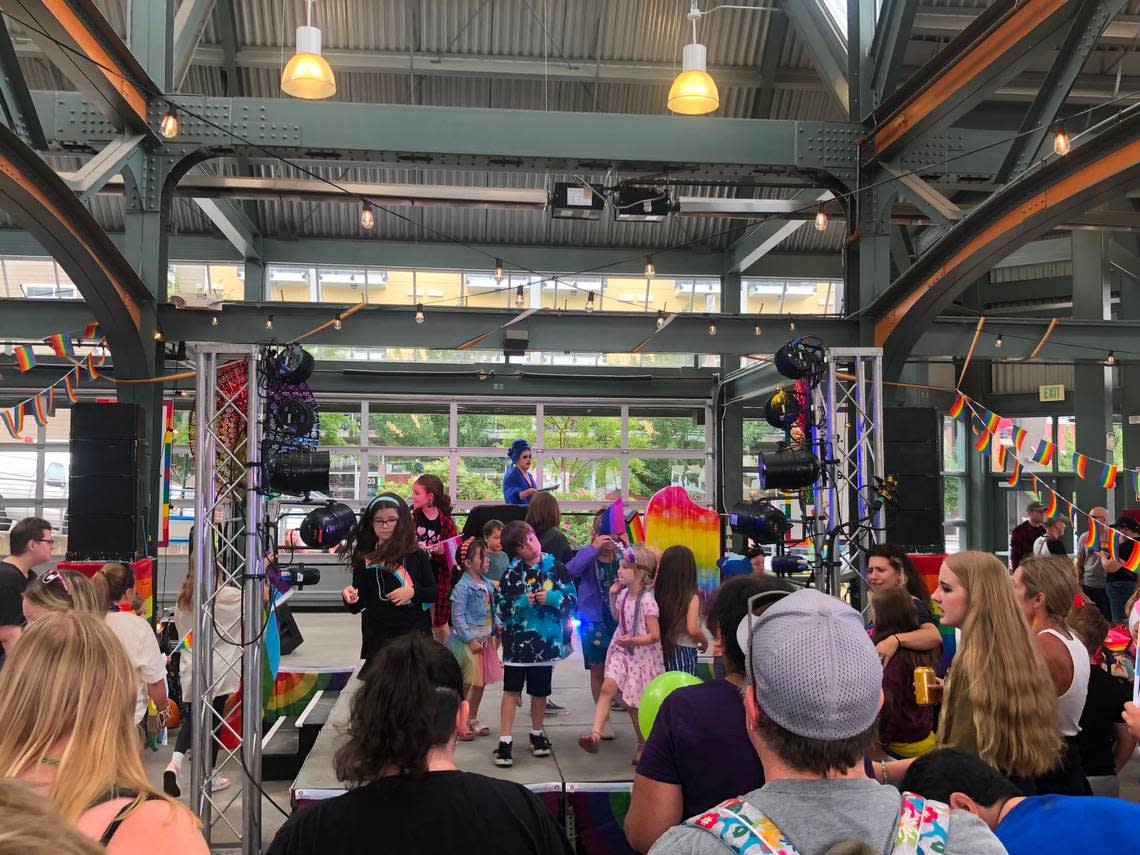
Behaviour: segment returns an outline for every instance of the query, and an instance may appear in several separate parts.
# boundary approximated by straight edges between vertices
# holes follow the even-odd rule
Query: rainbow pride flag
[[[1125,568],[1133,572],[1140,570],[1140,542],[1136,542],[1133,547],[1131,554],[1124,564]]]
[[[1138,499],[1140,499],[1140,470],[1135,470],[1131,472],[1133,479],[1134,492]]]
[[[1015,459],[1013,470],[1006,482],[1009,487],[1013,488],[1017,488],[1020,481],[1021,469],[1021,465],[1020,461]]]
[[[616,536],[626,532],[626,526],[622,501],[619,497],[609,506],[599,522],[598,533]]]
[[[1005,445],[998,441],[993,449],[994,461],[997,469],[1005,471],[1006,457],[1007,451]]]
[[[626,521],[626,527],[631,545],[645,544],[646,534],[643,518],[640,512],[634,511]]]
[[[1058,508],[1058,498],[1056,493],[1051,490],[1050,489],[1048,501],[1046,503],[1045,514],[1046,518],[1051,519],[1057,516]]]
[[[68,398],[72,404],[78,403],[78,396],[76,390],[79,381],[78,368],[76,368],[66,374],[63,378]],[[74,381],[72,378],[74,374]]]
[[[94,322],[86,325],[83,332],[82,339],[91,340],[99,338],[99,324]]]
[[[1118,471],[1116,466],[1106,464],[1103,469],[1101,482],[1103,489],[1110,490],[1115,488],[1116,480]]]
[[[1110,529],[1107,533],[1105,546],[1106,552],[1110,560],[1117,561],[1117,539],[1119,535],[1114,531]]]
[[[98,379],[99,375],[95,364],[93,354],[88,354],[86,361],[86,367],[89,378],[93,381]]]
[[[975,450],[984,453],[989,449],[993,435],[989,430],[983,428],[979,433],[977,438],[974,443]]]
[[[24,373],[30,370],[36,366],[36,359],[31,347],[27,345],[16,345],[14,348],[14,354],[19,372]]]
[[[1088,459],[1085,455],[1078,453],[1073,453],[1073,469],[1077,476],[1083,479],[1086,477]]]
[[[55,333],[45,340],[52,348],[56,356],[62,358],[74,358],[75,354],[71,340],[64,333]]]
[[[964,395],[957,393],[955,400],[949,411],[949,416],[954,419],[960,418],[964,414],[966,400]]]
[[[1088,517],[1088,529],[1082,540],[1085,547],[1088,551],[1094,551],[1098,549],[1100,545],[1100,538],[1096,522],[1092,517]]]
[[[1020,452],[1024,443],[1028,436],[1028,431],[1022,428],[1016,428],[1014,435],[1014,444],[1017,451]]]
[[[1039,443],[1031,458],[1034,462],[1044,466],[1048,466],[1052,460],[1055,448],[1055,444],[1046,439],[1042,439]]]
[[[19,439],[23,429],[23,405],[22,403],[0,414],[0,418],[11,437],[15,439]]]
[[[996,433],[1000,424],[1001,418],[995,413],[991,412],[987,412],[985,420],[985,427],[988,433]]]
[[[47,412],[41,393],[31,399],[33,419],[37,425],[42,426],[47,424],[48,418]]]

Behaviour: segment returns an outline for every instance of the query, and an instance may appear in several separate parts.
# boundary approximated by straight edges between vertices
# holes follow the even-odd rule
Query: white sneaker
[[[216,774],[211,780],[211,784],[210,788],[212,793],[227,789],[231,784],[230,779]]]

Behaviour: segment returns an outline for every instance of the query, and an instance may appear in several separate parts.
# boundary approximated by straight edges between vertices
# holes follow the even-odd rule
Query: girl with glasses
[[[533,460],[533,452],[529,443],[523,439],[516,439],[506,453],[512,462],[504,474],[502,485],[504,503],[515,505],[528,505],[535,494],[539,492],[534,478],[530,473]]]
[[[393,493],[386,492],[378,495],[369,502],[340,551],[352,569],[353,582],[341,592],[345,609],[354,614],[363,612],[361,657],[366,662],[360,673],[363,680],[367,676],[368,664],[384,645],[407,632],[431,633],[431,621],[428,610],[436,601],[437,585],[428,556],[418,545],[412,513],[404,500]]]

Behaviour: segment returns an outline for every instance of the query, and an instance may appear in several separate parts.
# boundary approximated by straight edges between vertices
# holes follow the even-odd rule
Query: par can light
[[[802,408],[795,393],[786,389],[777,389],[769,398],[765,405],[765,419],[773,427],[780,429],[788,429],[795,423],[801,414]]]
[[[330,457],[327,451],[293,452],[275,455],[265,465],[268,486],[273,491],[289,495],[301,495],[312,492],[329,493]]]
[[[769,503],[761,501],[735,503],[729,513],[729,523],[734,533],[746,537],[759,544],[774,544],[780,542],[791,527],[785,515]]]
[[[801,449],[788,448],[772,453],[760,453],[758,471],[760,488],[766,490],[797,490],[810,486],[816,482],[820,475],[820,464],[816,457],[810,452]]]
[[[325,549],[335,546],[348,536],[356,522],[356,514],[351,508],[341,502],[330,502],[330,504],[313,509],[302,521],[298,531],[301,539],[308,547]]]

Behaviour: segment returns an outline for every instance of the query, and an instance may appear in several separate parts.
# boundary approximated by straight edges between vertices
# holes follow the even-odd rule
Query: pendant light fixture
[[[1059,156],[1066,156],[1071,150],[1071,141],[1063,126],[1058,126],[1055,132],[1053,142],[1053,149],[1055,154]]]
[[[312,26],[312,8],[315,0],[306,0],[307,11],[306,24],[296,29],[296,52],[286,65],[281,78],[281,88],[288,95],[302,99],[317,100],[331,97],[336,91],[335,76],[327,61],[321,56],[321,32],[319,28]]]
[[[176,109],[172,103],[168,107],[160,122],[160,133],[166,139],[172,139],[177,136],[179,129],[179,122]]]
[[[719,107],[719,94],[714,80],[706,71],[707,55],[706,46],[697,42],[696,25],[702,14],[693,0],[690,11],[687,16],[692,23],[693,42],[683,47],[682,70],[675,79],[668,94],[667,105],[672,112],[687,115],[701,115],[713,112]]]

